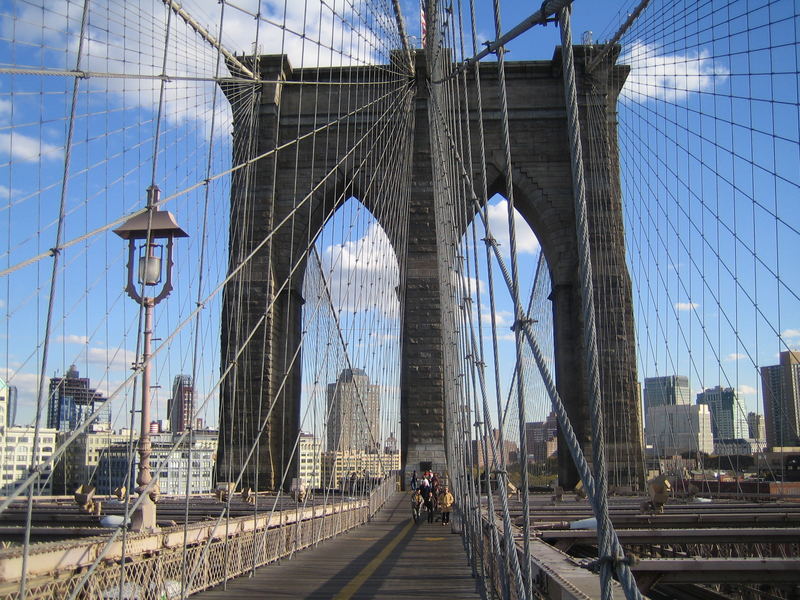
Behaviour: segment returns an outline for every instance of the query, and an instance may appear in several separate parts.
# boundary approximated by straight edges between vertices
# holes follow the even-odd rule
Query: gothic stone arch
[[[300,360],[290,363],[300,339],[302,270],[292,260],[324,224],[325,216],[353,194],[382,222],[387,209],[373,200],[378,194],[359,188],[359,166],[364,158],[358,150],[344,158],[340,140],[332,130],[330,136],[300,142],[234,173],[231,203],[230,262],[232,269],[274,229],[273,244],[258,249],[250,267],[225,286],[222,337],[223,367],[235,358],[236,368],[221,392],[219,480],[233,480],[257,433],[256,422],[267,419],[258,455],[244,475],[243,484],[274,489],[287,465],[299,424]],[[552,61],[506,62],[516,206],[540,239],[551,273],[555,336],[556,382],[584,451],[590,456],[590,433],[585,377],[574,376],[585,371],[571,178],[559,50]],[[587,171],[604,173],[608,189],[596,189],[588,176],[589,216],[599,331],[599,347],[611,484],[639,487],[644,483],[630,279],[626,268],[616,142],[616,97],[627,73],[627,67],[604,68],[592,75],[597,87],[590,90],[583,70],[583,47],[576,47],[584,148],[595,143],[609,152],[596,158],[585,152]],[[424,53],[415,54],[417,85],[410,109],[413,113],[411,186],[407,239],[390,239],[398,257],[404,291],[401,380],[401,435],[403,467],[409,471],[425,460],[441,471],[445,468],[444,362],[433,179],[429,119],[434,118],[427,92]],[[249,120],[253,111],[234,110],[234,156],[257,156],[334,117],[310,100],[315,92],[300,85],[282,85],[281,81],[368,80],[370,67],[292,70],[285,56],[264,56],[258,62],[263,82],[252,97],[258,121]],[[496,63],[480,65],[490,193],[504,193]],[[559,443],[560,482],[570,488],[578,479],[562,440]],[[587,107],[600,105],[607,127],[587,128]],[[358,86],[327,86],[331,108],[344,94],[358,94]],[[392,167],[396,150],[369,164],[372,174]],[[247,100],[239,84],[223,87],[233,103]],[[273,229],[294,209],[294,228]],[[474,78],[468,77],[471,109],[477,105]],[[245,337],[256,328],[256,342],[240,353]],[[471,131],[477,148],[477,114],[472,113]],[[480,182],[480,164],[472,164],[473,181]],[[266,407],[277,398],[276,407],[266,419]],[[363,99],[350,97],[350,106],[361,106]],[[363,115],[361,126],[369,125],[370,114]],[[258,326],[266,307],[273,308]],[[308,196],[299,210],[296,203]]]

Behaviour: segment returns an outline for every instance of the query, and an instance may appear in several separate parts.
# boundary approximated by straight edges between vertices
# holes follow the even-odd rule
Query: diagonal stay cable
[[[175,199],[225,176],[231,174],[294,145],[320,132],[333,127],[350,118],[368,109],[373,105],[387,98],[397,95],[397,90],[391,90],[385,94],[364,105],[359,107],[340,117],[268,151],[184,188],[153,203],[153,208],[160,208]],[[145,213],[149,209],[143,208],[130,213],[126,214],[97,228],[61,244],[47,251],[31,257],[12,266],[0,271],[0,277],[6,276],[20,269],[35,263],[65,249],[119,225],[134,217]],[[343,157],[340,163],[345,161],[349,154]],[[301,206],[302,202],[296,207],[295,211]],[[410,88],[411,82],[405,85]],[[294,213],[285,219],[289,220]]]
[[[244,352],[255,337],[261,325],[266,319],[267,311],[252,328],[248,337],[243,342],[237,353],[215,385],[208,393],[205,399],[193,416],[200,414],[221,384],[235,367],[239,358]],[[119,534],[120,529],[117,529],[108,542],[101,550],[96,560],[84,575],[75,592],[83,588],[83,587]],[[280,389],[270,406],[269,411],[263,420],[257,437],[251,446],[250,451],[245,460],[245,466],[254,453],[261,435],[265,429],[280,394]],[[156,469],[156,473],[160,471],[178,447],[191,432],[187,431],[174,441],[171,450],[163,457],[161,462]],[[155,484],[158,478],[154,478],[130,508],[130,513],[135,510],[149,491]],[[159,349],[169,345],[170,340],[184,324],[180,325],[176,331],[163,342]],[[229,511],[223,510],[219,516],[215,528]],[[236,481],[237,486],[241,480],[245,470],[242,469]],[[292,359],[293,363],[299,355],[299,346]],[[281,390],[286,381],[286,375],[281,383]],[[193,312],[184,323],[192,319]],[[190,582],[194,576],[194,572],[188,578]],[[295,268],[301,263],[299,258]],[[288,277],[283,286],[289,282]],[[76,595],[69,597],[72,600]],[[208,548],[207,544],[204,552]]]
[[[209,301],[221,292],[225,286],[243,269],[249,264],[257,253],[272,237],[279,229],[275,228],[267,234],[263,240],[221,281],[212,290],[197,306],[153,352],[147,363],[137,364],[137,368],[108,396],[109,401],[114,398],[136,378],[144,367],[166,348],[186,326],[193,322],[198,312],[204,310]],[[51,456],[36,466],[33,472],[10,494],[0,504],[0,514],[6,510],[16,497],[20,494],[50,465],[62,455],[73,441],[101,415],[103,407],[100,407],[90,414],[82,424],[72,431],[63,444],[56,449]],[[338,167],[353,154],[370,135],[367,131],[337,163],[304,197],[293,210],[292,215],[317,192],[333,175]],[[406,94],[397,98],[394,104],[400,104],[411,93],[406,89]],[[281,224],[290,219],[290,214]]]
[[[595,501],[595,481],[574,431],[543,354],[529,322],[522,322],[521,326],[533,354],[557,416],[560,427],[591,503],[595,514],[599,514]],[[490,246],[501,270],[507,287],[512,290],[513,286],[510,274],[500,251],[498,244],[490,234],[490,226],[476,194],[469,175],[463,164],[463,160],[459,155],[460,175],[467,183],[470,199],[487,232],[486,245]],[[614,566],[621,579],[627,579],[635,590],[635,598],[641,598],[630,568],[625,559],[615,559]],[[613,553],[616,557],[624,556],[624,552],[613,526],[610,531]],[[457,154],[454,143],[451,138],[450,142],[453,152]],[[514,311],[523,311],[524,307],[516,306]]]

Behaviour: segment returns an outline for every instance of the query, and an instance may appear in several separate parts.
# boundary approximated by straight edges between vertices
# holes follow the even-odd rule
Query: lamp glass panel
[[[138,280],[140,284],[153,286],[158,284],[161,280],[161,246],[152,245],[149,254],[144,246],[139,258],[138,271]]]

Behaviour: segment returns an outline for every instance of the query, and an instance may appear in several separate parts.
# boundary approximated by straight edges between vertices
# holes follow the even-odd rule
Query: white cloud
[[[77,344],[87,344],[89,340],[87,336],[76,335],[74,334],[63,336],[59,336],[56,338],[56,342],[72,343]]]
[[[725,357],[725,361],[731,362],[740,360],[746,358],[746,354],[736,353],[730,353]]]
[[[497,310],[495,313],[496,322],[497,326],[509,326],[512,324],[514,315],[512,311],[502,310]],[[491,312],[486,312],[481,315],[481,321],[485,324],[491,324]]]
[[[26,162],[36,162],[43,158],[58,158],[61,153],[61,148],[57,146],[44,142],[39,139],[18,133],[0,133],[0,156],[7,156],[13,159]]]
[[[326,247],[322,254],[322,268],[328,284],[333,304],[336,309],[354,312],[376,309],[389,316],[399,314],[399,301],[396,290],[399,285],[399,269],[395,255],[388,238],[381,227],[376,223],[372,223],[362,238]]]
[[[787,329],[782,332],[782,337],[786,338],[791,340],[800,338],[800,329]]]
[[[4,198],[5,199],[10,198],[11,194],[11,190],[8,186],[0,185],[0,198]]]
[[[10,114],[12,105],[11,100],[4,98],[0,98],[0,116],[4,116]]]
[[[495,204],[488,205],[488,213],[489,227],[493,236],[499,244],[503,253],[508,254],[510,247],[508,220],[508,201],[504,199]],[[539,248],[539,243],[526,221],[519,213],[515,212],[514,219],[517,253],[535,254]]]
[[[737,394],[741,396],[748,395],[756,395],[758,391],[754,387],[744,384],[740,384],[737,389]]]
[[[286,3],[282,0],[242,0],[227,8],[220,28],[221,3],[216,0],[188,0],[181,3],[183,9],[201,24],[231,52],[252,55],[256,38],[260,54],[287,54],[292,66],[343,66],[378,62],[377,50],[382,45],[373,30],[379,30],[385,25],[378,16],[368,28],[350,25],[365,18],[357,2],[333,7],[325,0]],[[161,2],[139,2],[121,3],[118,12],[90,6],[90,17],[80,68],[89,71],[143,76],[149,79],[91,78],[86,85],[100,92],[111,92],[126,109],[141,108],[156,113],[161,80],[152,78],[161,74],[168,10]],[[182,77],[212,78],[216,76],[217,50],[174,13],[171,18],[169,58],[164,72],[169,79],[165,89],[164,116],[172,124],[197,123],[208,131],[211,120],[211,100],[215,85],[212,81],[191,81],[178,79]],[[60,69],[75,69],[81,18],[80,7],[69,0],[33,0],[19,9],[15,19],[0,24],[4,38],[43,48],[42,63],[33,66]],[[230,125],[230,115],[225,102],[217,102],[216,128],[223,129]],[[225,61],[221,61],[220,76],[229,76]],[[251,15],[260,12],[262,19],[257,21]]]
[[[678,302],[674,304],[674,308],[679,311],[687,311],[696,310],[700,305],[696,303],[692,302]]]
[[[135,353],[126,349],[116,348],[111,349],[99,347],[93,347],[82,353],[78,362],[85,361],[92,365],[98,365],[110,371],[119,370],[129,370],[135,361]]]
[[[620,64],[627,64],[632,67],[622,91],[622,97],[637,102],[643,102],[651,98],[661,99],[671,102],[683,100],[691,93],[713,91],[716,81],[721,82],[727,79],[729,72],[726,68],[716,62],[708,50],[693,52],[669,54],[659,54],[659,49],[652,45],[637,41],[625,49],[619,60]]]

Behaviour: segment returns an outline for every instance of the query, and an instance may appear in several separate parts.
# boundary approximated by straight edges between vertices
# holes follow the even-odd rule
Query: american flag
[[[421,33],[421,44],[424,49],[426,44],[427,30],[426,18],[427,8],[427,0],[420,0],[420,11]]]

